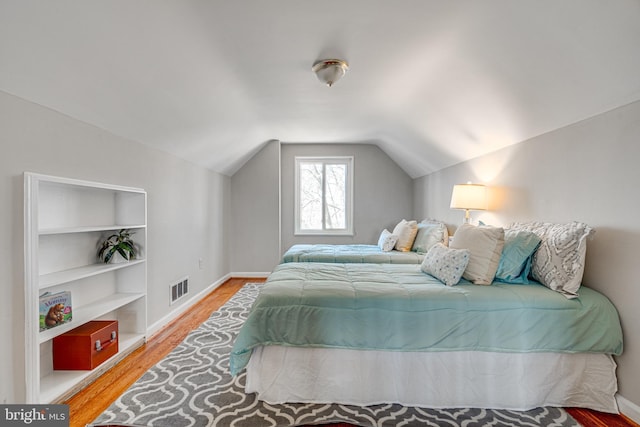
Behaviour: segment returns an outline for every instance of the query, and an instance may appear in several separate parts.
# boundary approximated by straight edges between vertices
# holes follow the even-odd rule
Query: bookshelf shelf
[[[104,364],[91,371],[53,371],[41,378],[40,383],[41,388],[40,399],[44,402],[49,402],[60,401],[70,396],[103,373],[112,365],[123,358],[129,353],[141,345],[145,342],[145,334],[120,334],[119,341],[119,353],[114,357],[112,362],[108,365]]]
[[[81,233],[93,232],[110,231],[116,231],[122,229],[142,229],[147,227],[139,224],[127,225],[122,224],[120,225],[90,226],[78,227],[51,228],[47,229],[43,229],[39,231],[39,235],[49,235],[62,234]]]
[[[74,309],[72,321],[53,328],[39,332],[39,342],[43,343],[54,338],[87,322],[93,320],[110,312],[118,309],[132,302],[145,297],[145,294],[123,293],[113,294],[100,300]]]
[[[127,262],[129,263],[109,264],[94,264],[46,274],[39,276],[39,287],[41,290],[61,284],[86,278],[96,275],[98,275],[124,268],[128,268],[145,262],[145,259],[138,259]]]

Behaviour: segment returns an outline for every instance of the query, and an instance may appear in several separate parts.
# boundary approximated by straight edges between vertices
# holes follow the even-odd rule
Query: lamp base
[[[469,209],[465,209],[465,215],[463,224],[471,224],[470,211]]]

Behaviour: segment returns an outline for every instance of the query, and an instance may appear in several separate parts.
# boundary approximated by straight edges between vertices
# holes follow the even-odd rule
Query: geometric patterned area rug
[[[215,427],[298,426],[337,423],[347,423],[357,426],[393,427],[398,426],[464,426],[468,427],[493,426],[556,426],[560,427],[581,426],[564,409],[551,407],[522,411],[475,409],[455,409],[447,410],[404,407],[396,404],[363,407],[333,404],[293,404],[271,405],[258,400],[255,395],[244,393],[245,372],[233,378],[229,372],[228,361],[233,342],[258,292],[260,285],[247,284],[198,328],[193,331],[166,357],[148,371],[90,425],[126,425],[168,427]]]

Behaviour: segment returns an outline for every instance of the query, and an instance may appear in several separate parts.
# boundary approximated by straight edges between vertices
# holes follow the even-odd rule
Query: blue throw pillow
[[[528,277],[531,269],[533,255],[542,240],[535,233],[524,230],[505,229],[505,243],[496,274],[496,281],[505,283],[522,284],[529,283]]]

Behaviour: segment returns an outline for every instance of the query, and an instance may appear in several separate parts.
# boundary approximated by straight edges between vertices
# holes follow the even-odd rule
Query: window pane
[[[300,230],[322,230],[322,163],[301,162],[299,174],[300,180]]]
[[[345,191],[346,187],[346,165],[342,164],[327,164],[325,172],[326,174],[325,190],[326,204],[325,225],[326,229],[346,229],[346,195]]]

